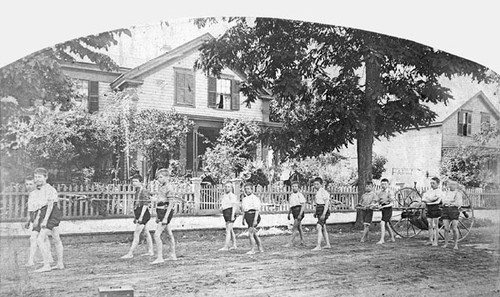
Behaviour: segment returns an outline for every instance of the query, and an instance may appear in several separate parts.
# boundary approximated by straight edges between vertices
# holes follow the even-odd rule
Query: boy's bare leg
[[[433,220],[435,219],[431,218],[427,218],[428,226],[429,237],[429,241],[424,244],[427,245],[432,245],[434,242],[433,237],[434,239],[434,235]]]
[[[294,223],[292,231],[292,235],[289,243],[285,244],[284,247],[292,247],[295,239],[297,235],[298,231],[298,227],[299,223],[298,220],[294,220]]]
[[[443,220],[444,225],[444,229],[445,229],[444,233],[444,237],[445,243],[443,246],[443,248],[446,248],[448,244],[448,240],[450,228],[450,221],[446,219]]]
[[[258,249],[260,253],[264,252],[262,245],[262,244],[261,240],[256,231],[254,231],[254,236],[256,243]]]
[[[172,231],[170,227],[170,225],[166,225],[166,231],[170,244],[170,259],[173,260],[177,260],[176,253],[176,245],[174,236]]]
[[[124,259],[128,259],[133,258],[133,253],[137,247],[139,243],[140,235],[142,232],[145,226],[146,225],[136,224],[136,228],[134,232],[134,237],[130,248],[128,253],[120,258]]]
[[[381,244],[385,243],[386,224],[386,222],[385,221],[381,221],[380,225],[381,227],[381,236],[380,240],[375,244]]]
[[[438,246],[438,242],[439,226],[439,218],[434,218],[433,221],[433,240],[434,240],[432,245],[434,246]]]
[[[143,230],[144,234],[145,232],[146,243],[147,241],[148,252],[145,254],[144,255],[150,256],[154,256],[153,242],[152,237],[149,231],[145,226]]]
[[[226,222],[225,237],[225,242],[224,246],[218,251],[225,251],[229,250],[229,248],[231,240],[232,234],[231,235],[231,230],[229,226],[230,222]]]
[[[317,230],[317,243],[316,247],[311,250],[313,251],[318,251],[322,249],[321,246],[323,237],[323,233],[321,224],[317,224],[316,226]]]
[[[30,237],[30,246],[29,250],[28,261],[26,265],[24,265],[29,267],[34,266],[34,259],[37,247],[37,238],[40,232],[32,231]]]
[[[58,227],[54,227],[52,230],[52,235],[54,242],[55,247],[57,256],[57,263],[55,267],[52,268],[54,269],[64,269],[63,252],[64,251],[62,241],[60,237],[60,232]],[[47,249],[50,254],[50,249],[51,248]]]
[[[326,222],[322,229],[323,230],[323,234],[325,241],[326,245],[322,248],[326,249],[330,249],[331,247],[328,234]]]
[[[386,229],[388,232],[391,238],[391,241],[394,242],[395,242],[395,235],[391,225],[390,222],[386,222]]]
[[[251,246],[251,250],[245,254],[255,254],[255,244],[256,246],[254,234],[255,230],[253,227],[249,227],[248,230],[249,234],[249,238]]]
[[[299,221],[298,226],[298,230],[300,237],[301,243],[299,244],[304,245],[305,245],[304,239],[303,236],[303,232],[302,228],[301,221]]]
[[[365,240],[367,240],[369,229],[369,224],[364,223],[366,224],[364,224],[364,229],[362,234],[362,238],[361,238],[360,242],[365,242]]]
[[[459,237],[458,226],[458,220],[455,220],[451,221],[452,230],[454,235],[454,250],[458,250],[458,241]]]
[[[229,248],[231,249],[235,249],[237,248],[235,232],[234,231],[234,223],[230,223],[229,226],[230,224],[231,241],[232,239],[233,245]]]
[[[52,256],[51,247],[51,243],[48,235],[45,242],[47,246],[47,250],[49,251],[49,255],[50,263],[53,263],[54,261],[54,260]]]
[[[161,234],[162,234],[166,227],[166,225],[164,225],[160,222],[158,224],[154,234],[155,243],[157,250],[157,258],[150,264],[157,264],[162,263],[164,262],[163,253],[163,243],[161,238]]]
[[[50,231],[51,230],[45,229],[47,228],[42,228],[37,238],[38,246],[39,246],[42,253],[43,261],[44,263],[42,268],[35,270],[35,272],[44,272],[49,271],[53,268],[50,267],[50,258],[49,256],[50,250],[47,250],[47,246],[44,242]]]

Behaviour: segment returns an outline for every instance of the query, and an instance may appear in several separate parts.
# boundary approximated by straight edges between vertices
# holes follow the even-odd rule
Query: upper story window
[[[463,136],[471,136],[472,134],[471,128],[472,120],[472,112],[468,111],[462,111],[458,112],[458,130],[457,128],[458,135]]]
[[[482,132],[484,128],[485,129],[490,126],[490,114],[488,113],[481,113],[481,130]]]
[[[239,85],[239,81],[234,80],[225,78],[220,78],[208,77],[208,107],[213,108],[227,110],[239,110],[240,108]]]
[[[77,102],[84,103],[86,102],[87,106],[87,109],[89,113],[97,112],[99,109],[99,81],[77,80],[75,83],[76,91],[78,95],[76,99]]]
[[[195,77],[193,71],[186,69],[175,69],[175,103],[178,105],[195,106]]]

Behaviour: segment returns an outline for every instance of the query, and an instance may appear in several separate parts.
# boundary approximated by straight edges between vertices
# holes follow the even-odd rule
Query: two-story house
[[[226,118],[255,120],[261,127],[279,127],[280,125],[269,120],[271,96],[263,90],[257,100],[248,106],[245,102],[246,98],[239,90],[240,82],[245,79],[244,75],[229,69],[223,69],[219,78],[207,76],[204,72],[194,69],[194,63],[199,56],[199,49],[204,42],[215,37],[207,33],[149,61],[131,69],[121,68],[118,72],[112,73],[99,71],[92,65],[68,65],[64,69],[69,76],[80,79],[83,85],[81,90],[87,90],[87,102],[82,103],[91,112],[101,109],[109,102],[106,97],[107,93],[117,90],[134,89],[137,96],[135,102],[137,110],[152,108],[167,111],[174,110],[179,114],[184,115],[195,123],[195,127],[188,135],[186,140],[181,146],[180,163],[186,170],[190,170],[196,174],[201,171],[203,166],[200,156],[204,154],[209,144],[204,140],[214,141]],[[266,145],[261,143],[256,154],[264,161],[269,161],[270,155]],[[144,160],[138,160],[137,168],[145,169]]]
[[[417,129],[411,129],[388,139],[374,140],[373,153],[384,156],[388,161],[385,165],[386,170],[383,175],[391,180],[393,184],[413,186],[414,181],[421,185],[427,184],[431,176],[439,176],[441,163],[443,155],[447,149],[468,145],[475,145],[472,135],[480,133],[483,123],[496,124],[500,119],[500,113],[497,107],[500,102],[500,96],[495,88],[473,83],[467,78],[459,77],[451,80],[442,79],[441,84],[449,89],[454,99],[445,104],[430,104],[429,106],[437,115],[436,119],[428,126]],[[352,145],[340,152],[347,157],[352,168],[357,165],[356,147]],[[497,160],[489,163],[487,170],[500,177],[500,155]],[[500,141],[493,141],[484,146],[493,148],[500,148]]]

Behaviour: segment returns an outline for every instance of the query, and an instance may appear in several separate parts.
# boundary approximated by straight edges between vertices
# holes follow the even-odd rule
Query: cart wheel
[[[419,219],[422,215],[423,210],[407,210],[404,208],[413,207],[417,207],[420,205],[421,197],[419,192],[414,188],[406,187],[395,192],[395,209],[391,223],[391,226],[397,235],[404,238],[410,238],[419,234],[423,230],[419,227],[423,227],[419,223]]]
[[[460,189],[459,190],[462,194],[462,208],[461,206],[458,222],[458,234],[459,238],[458,241],[460,241],[467,237],[473,227],[474,223],[474,214],[473,205],[471,199],[464,190]],[[444,229],[444,225],[440,219],[439,223],[440,227],[439,232],[440,239],[444,239],[444,235],[445,231]],[[453,234],[450,227],[450,234],[449,238],[453,240]]]

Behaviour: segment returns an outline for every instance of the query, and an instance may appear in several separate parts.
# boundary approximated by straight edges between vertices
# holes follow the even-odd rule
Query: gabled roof
[[[197,50],[207,41],[215,39],[210,33],[206,33],[190,41],[175,48],[170,51],[134,68],[120,76],[116,80],[111,83],[111,88],[114,89],[119,88],[122,84],[127,83],[134,85],[139,85],[143,83],[141,77],[146,73],[187,55]],[[270,92],[266,90],[260,90],[261,95],[260,98],[268,100],[272,99]],[[238,71],[230,69],[243,80],[247,79],[246,75]]]
[[[482,83],[473,82],[469,77],[461,76],[450,79],[442,77],[439,81],[441,85],[450,89],[450,93],[454,99],[448,100],[448,104],[441,103],[435,104],[429,103],[425,104],[433,111],[437,113],[434,123],[442,123],[458,111],[465,105],[476,98],[479,98],[490,110],[492,114],[497,120],[500,119],[500,112],[495,104],[500,105],[500,95],[496,89],[496,85],[490,85]]]

